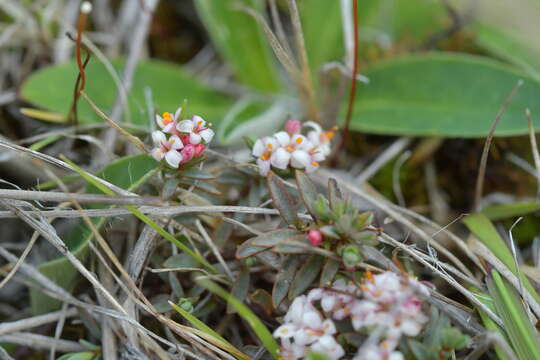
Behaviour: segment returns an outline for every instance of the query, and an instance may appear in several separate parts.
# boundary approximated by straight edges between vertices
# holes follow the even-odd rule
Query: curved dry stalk
[[[34,232],[28,244],[24,250],[20,257],[10,271],[0,283],[0,289],[2,289],[10,280],[15,274],[19,268],[24,262],[24,261],[30,252],[35,243],[39,236],[39,233],[35,232]],[[0,328],[1,330],[1,326],[0,324]]]
[[[80,203],[95,204],[129,205],[159,205],[163,203],[161,199],[157,197],[125,196],[120,195],[115,196],[96,194],[86,194],[70,193],[47,191],[14,190],[4,189],[0,189],[0,198],[4,199],[21,200],[41,201],[62,202],[69,202],[73,199]]]

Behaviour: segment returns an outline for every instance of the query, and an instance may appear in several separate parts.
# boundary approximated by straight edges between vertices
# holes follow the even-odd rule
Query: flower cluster
[[[156,121],[161,130],[153,131],[152,138],[155,146],[151,151],[151,155],[158,161],[165,159],[168,165],[174,168],[178,168],[181,164],[186,163],[203,153],[207,144],[212,140],[214,133],[210,126],[201,117],[196,115],[189,119],[179,121],[182,111],[181,107],[173,114],[166,112],[161,116],[156,114]]]
[[[261,175],[266,176],[272,166],[278,169],[286,170],[289,166],[299,169],[304,169],[308,173],[317,169],[322,161],[324,161],[331,151],[331,146],[330,142],[334,135],[334,131],[323,131],[320,125],[311,121],[305,122],[303,125],[300,121],[294,120],[289,120],[285,126],[285,131],[280,131],[271,136],[264,137],[257,140],[254,145],[252,151],[252,155],[257,158],[256,162],[258,166]],[[301,130],[305,127],[310,129],[306,135],[302,135]]]
[[[295,299],[284,319],[284,323],[274,332],[274,336],[281,339],[283,358],[292,360],[301,359],[311,352],[319,352],[333,359],[340,359],[345,353],[340,344],[335,340],[336,330],[333,320],[340,321],[350,320],[354,330],[369,334],[378,331],[380,336],[374,340],[370,339],[358,351],[354,358],[356,360],[404,360],[403,354],[396,349],[402,336],[417,337],[428,320],[422,309],[422,303],[419,296],[429,296],[426,286],[411,277],[390,272],[374,275],[367,271],[365,280],[360,287],[351,282],[347,283],[341,279],[334,282],[330,289],[318,288],[311,290],[307,296],[303,295]],[[319,302],[320,308],[326,317],[319,312],[315,306],[315,302]]]

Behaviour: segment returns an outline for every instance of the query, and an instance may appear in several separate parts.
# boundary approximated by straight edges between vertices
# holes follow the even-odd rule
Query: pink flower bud
[[[187,162],[191,160],[195,155],[196,150],[194,145],[190,144],[187,144],[181,151],[181,152],[183,158],[183,162]]]
[[[300,133],[302,125],[300,121],[296,120],[288,120],[285,125],[285,129],[292,137],[292,135]]]
[[[315,229],[313,229],[308,231],[307,236],[310,243],[314,246],[319,246],[322,242],[323,238],[322,234],[319,230]]]
[[[203,153],[205,149],[205,145],[199,143],[199,144],[194,145],[195,152],[194,156],[198,156],[202,154]]]

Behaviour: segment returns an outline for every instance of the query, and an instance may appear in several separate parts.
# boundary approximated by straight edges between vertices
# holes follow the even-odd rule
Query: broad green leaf
[[[244,304],[236,298],[227,292],[208,278],[200,277],[196,279],[197,283],[225,300],[235,308],[238,313],[250,326],[264,346],[274,359],[278,359],[279,346],[270,332],[259,318]]]
[[[519,276],[525,288],[534,298],[540,304],[540,297],[525,275],[517,272],[516,266],[512,254],[492,223],[486,216],[480,213],[469,215],[462,220],[469,229],[480,241],[486,245],[489,249],[515,276]]]
[[[476,26],[476,33],[475,40],[478,45],[496,56],[518,66],[530,75],[540,80],[540,71],[538,70],[540,65],[540,50],[534,41],[515,33],[508,26],[480,24]]]
[[[81,352],[77,353],[71,353],[65,354],[59,357],[58,360],[90,360],[95,359],[97,355],[96,354],[95,352]]]
[[[111,183],[124,189],[132,191],[137,188],[149,178],[153,175],[159,164],[148,155],[143,154],[122,158],[108,165],[100,172],[96,175]],[[59,285],[67,289],[71,289],[78,275],[77,271],[65,257],[61,257],[43,264],[38,267],[41,272]],[[90,229],[81,221],[77,226],[65,240],[65,244],[72,253],[80,259],[84,259],[87,253],[88,247],[88,242],[92,239],[93,235]],[[30,289],[32,310],[34,314],[40,314],[56,310],[60,307],[60,302],[44,295],[40,292]],[[92,220],[98,230],[105,222],[105,218],[96,218]],[[91,185],[87,185],[85,193],[99,194],[101,192]],[[106,206],[94,205],[87,208],[104,208]]]
[[[247,240],[239,246],[236,253],[236,257],[239,259],[242,259],[250,257],[260,253],[269,249],[266,247],[257,246],[253,243],[256,238],[251,239]]]
[[[264,0],[196,0],[195,2],[198,14],[205,25],[215,46],[230,66],[239,80],[248,85],[258,90],[269,92],[276,92],[280,87],[275,64],[262,29],[255,19],[241,9],[241,7],[253,9],[260,13],[264,10]]]
[[[129,101],[129,112],[134,124],[147,125],[149,119],[153,118],[154,114],[148,114],[144,92],[147,87],[152,93],[152,99],[158,112],[168,111],[173,112],[181,105],[184,99],[188,99],[188,110],[191,114],[196,113],[213,123],[218,123],[233,103],[229,98],[207,87],[180,67],[166,62],[153,60],[140,62],[136,69],[131,90],[128,95]],[[22,98],[34,105],[64,115],[68,114],[73,98],[73,90],[78,71],[74,62],[44,68],[32,74],[23,85],[21,89]],[[95,104],[106,113],[110,112],[117,96],[117,88],[105,66],[92,58],[86,69],[87,84],[85,91]],[[82,97],[78,104],[79,121],[84,124],[99,122],[103,121]],[[111,63],[117,71],[122,71],[123,61],[116,60]]]
[[[504,324],[504,329],[508,336],[519,359],[528,360],[538,359],[540,352],[540,341],[536,330],[530,320],[516,290],[504,279],[500,275],[497,271],[493,269],[488,279],[487,283],[489,291],[493,297],[496,309]]]
[[[540,210],[540,204],[533,202],[518,202],[516,203],[505,204],[499,205],[493,205],[483,208],[481,212],[483,214],[492,221],[521,216],[536,212]]]
[[[533,114],[540,114],[540,83],[527,75],[520,73],[505,65],[486,58],[470,55],[434,52],[421,55],[411,55],[379,63],[368,69],[365,74],[370,80],[370,84],[360,84],[357,94],[351,128],[358,131],[381,134],[424,136],[461,137],[485,137],[500,107],[520,79],[525,82],[511,102],[503,115],[495,133],[498,136],[520,135],[528,133],[528,126],[524,114],[525,109],[529,107]],[[540,128],[540,116],[535,116],[536,128]]]
[[[275,207],[279,212],[283,220],[290,225],[297,225],[299,221],[297,213],[298,211],[298,204],[296,198],[295,200],[287,189],[284,181],[278,176],[272,172],[270,172],[267,177],[268,188]]]
[[[289,290],[288,297],[290,300],[302,294],[311,286],[312,282],[316,279],[320,272],[324,263],[325,258],[319,255],[311,255],[306,262],[298,271],[295,276]]]

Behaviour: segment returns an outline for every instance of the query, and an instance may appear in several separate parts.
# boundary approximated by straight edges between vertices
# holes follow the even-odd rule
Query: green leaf
[[[536,212],[540,210],[540,204],[533,202],[518,202],[514,203],[497,205],[493,205],[483,208],[480,212],[492,221],[521,216]]]
[[[320,286],[323,287],[330,286],[336,275],[339,270],[339,268],[341,264],[339,261],[332,259],[327,259],[325,263],[321,274],[320,281]]]
[[[252,239],[247,240],[239,246],[236,253],[236,257],[239,259],[244,259],[253,256],[262,252],[268,250],[268,248],[254,245],[254,240],[255,242],[256,238],[252,238]]]
[[[479,24],[476,27],[475,41],[481,47],[495,55],[505,60],[518,66],[530,75],[540,80],[540,71],[537,70],[540,63],[540,52],[537,46],[532,39],[528,39],[520,34],[515,33],[515,29],[511,29],[505,24],[498,23],[497,25]]]
[[[306,235],[294,229],[279,229],[262,234],[253,239],[253,245],[263,247],[273,247],[279,245],[279,244],[288,240],[298,240],[302,236]]]
[[[252,8],[260,13],[264,8],[264,0],[196,0],[195,4],[199,15],[206,27],[215,46],[233,70],[237,78],[244,83],[258,90],[272,92],[279,90],[280,86],[275,65],[262,29],[254,18],[240,9],[240,7]]]
[[[263,323],[247,306],[230,294],[228,293],[215,283],[207,278],[201,277],[196,278],[197,283],[225,300],[235,308],[238,313],[250,326],[264,346],[274,359],[278,359],[279,346],[270,332]]]
[[[232,288],[231,293],[234,297],[243,302],[248,293],[249,288],[250,284],[250,273],[248,268],[244,266],[241,269],[234,283]],[[235,309],[228,303],[227,312],[228,314],[235,313]]]
[[[540,297],[525,275],[522,273],[517,271],[514,259],[512,254],[492,223],[485,215],[479,213],[464,217],[463,221],[469,229],[480,241],[486,245],[489,249],[515,276],[519,276],[525,288],[534,298],[540,304]]]
[[[96,354],[93,352],[80,352],[78,353],[68,353],[61,356],[56,360],[91,360],[95,358]]]
[[[279,212],[284,221],[293,226],[298,224],[299,220],[297,215],[298,209],[297,201],[292,196],[286,188],[285,182],[278,176],[271,172],[270,172],[267,177],[268,188],[274,205]]]
[[[184,99],[188,100],[188,109],[191,114],[196,113],[213,123],[218,123],[233,103],[230,99],[203,84],[178,66],[167,62],[153,60],[139,63],[136,69],[131,90],[128,95],[129,101],[129,112],[134,124],[147,125],[149,119],[153,119],[154,114],[148,114],[144,92],[146,88],[152,90],[152,99],[155,103],[156,111],[161,112],[167,111],[173,112],[181,105]],[[47,67],[35,72],[26,80],[21,89],[22,98],[36,106],[62,114],[67,115],[69,111],[73,97],[73,90],[78,71],[74,62]],[[92,58],[86,69],[87,84],[85,91],[95,104],[106,113],[110,112],[117,96],[117,89],[109,73],[104,65]],[[95,123],[103,121],[82,97],[78,104],[79,121],[83,124]],[[116,60],[111,62],[117,71],[121,71],[124,61]]]
[[[298,267],[301,262],[301,257],[293,255],[285,257],[284,263],[281,269],[276,276],[276,280],[273,287],[272,294],[272,301],[275,309],[277,309],[281,303],[285,298],[288,292],[294,276]]]
[[[149,156],[145,154],[122,158],[108,165],[96,175],[124,189],[132,191],[137,188],[149,178],[153,175],[159,164]],[[65,257],[61,257],[43,264],[38,267],[41,273],[48,277],[59,285],[69,290],[72,288],[78,275],[77,271]],[[92,239],[93,235],[91,231],[81,219],[79,224],[65,240],[66,245],[71,252],[79,259],[84,259],[87,253],[88,247],[88,242]],[[41,314],[56,310],[61,306],[60,302],[44,295],[40,292],[32,289],[30,291],[32,310],[34,314]],[[105,222],[105,218],[94,218],[92,223],[99,229]],[[86,188],[86,193],[97,194],[101,193],[98,189],[89,184]],[[93,205],[87,208],[104,208],[107,206]]]
[[[296,181],[300,196],[306,208],[311,215],[316,219],[317,212],[315,210],[315,205],[319,193],[316,186],[311,180],[303,171],[297,170],[296,173]]]
[[[525,82],[512,100],[503,116],[495,132],[496,136],[520,135],[528,133],[528,125],[524,115],[525,108],[529,108],[533,114],[540,114],[540,83],[530,76],[520,73],[505,65],[486,58],[469,55],[446,53],[430,53],[421,55],[411,55],[379,63],[368,69],[365,74],[370,80],[370,84],[360,84],[355,103],[355,108],[350,128],[358,131],[381,134],[423,136],[462,137],[482,137],[486,136],[501,105],[520,79]],[[535,121],[536,128],[540,128],[540,117],[536,116]]]
[[[325,258],[319,255],[311,255],[304,265],[299,269],[294,278],[288,293],[288,298],[292,299],[300,295],[306,291],[312,284],[319,274],[324,263]]]
[[[538,333],[530,321],[526,311],[515,289],[504,279],[500,275],[496,270],[492,270],[487,282],[489,290],[494,300],[496,309],[504,324],[504,328],[508,336],[519,359],[528,360],[538,359],[540,352],[540,342],[538,338]]]

